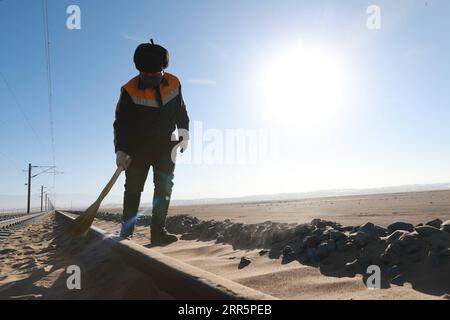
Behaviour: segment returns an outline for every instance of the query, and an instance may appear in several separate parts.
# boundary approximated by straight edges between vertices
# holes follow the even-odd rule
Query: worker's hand
[[[183,153],[187,150],[189,144],[189,140],[182,140],[179,144],[180,148],[180,152]]]
[[[118,167],[122,167],[125,171],[128,168],[131,162],[131,158],[129,155],[122,151],[117,151],[116,156],[116,163]]]

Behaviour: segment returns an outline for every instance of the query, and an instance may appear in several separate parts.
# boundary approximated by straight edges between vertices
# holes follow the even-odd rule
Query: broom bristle
[[[79,236],[86,235],[90,228],[94,220],[99,207],[100,206],[95,203],[89,207],[84,213],[77,218],[69,225],[67,229],[67,233],[68,233],[75,236]]]

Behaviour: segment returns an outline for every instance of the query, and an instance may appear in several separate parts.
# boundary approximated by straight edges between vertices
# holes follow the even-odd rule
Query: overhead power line
[[[53,104],[52,84],[51,69],[50,43],[49,31],[48,16],[48,5],[47,0],[42,0],[43,19],[44,29],[44,38],[45,54],[46,66],[47,82],[48,92],[49,114],[51,139],[52,155],[53,165],[55,165],[55,150],[54,127]]]
[[[43,152],[48,156],[48,151],[30,120],[23,108],[18,98],[12,88],[12,87],[3,73],[0,70],[0,76],[5,84],[13,99],[15,103],[15,105],[20,112],[26,123],[27,123],[35,137]]]
[[[55,146],[54,121],[53,106],[52,80],[51,69],[50,41],[49,28],[48,5],[48,0],[42,0],[43,23],[44,31],[44,42],[45,52],[46,68],[47,80],[48,96],[49,116],[50,126],[51,142],[52,156],[53,166],[56,167]],[[56,171],[53,174],[53,190],[55,189]],[[53,191],[53,200],[55,200],[55,194]]]
[[[18,163],[12,159],[6,154],[4,152],[0,151],[0,155],[1,155],[11,163],[11,165],[13,165],[16,169],[20,169],[20,167]]]

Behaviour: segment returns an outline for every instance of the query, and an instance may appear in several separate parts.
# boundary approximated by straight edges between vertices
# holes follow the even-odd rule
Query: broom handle
[[[108,194],[120,175],[123,170],[123,169],[120,165],[116,170],[112,177],[108,183],[104,188],[96,201],[97,203],[101,203],[103,200],[107,195]]]

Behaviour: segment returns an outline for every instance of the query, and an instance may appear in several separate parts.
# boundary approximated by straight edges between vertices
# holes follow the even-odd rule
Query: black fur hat
[[[161,46],[153,43],[153,38],[150,43],[143,43],[139,45],[136,49],[134,56],[134,62],[137,69],[142,72],[153,73],[161,71],[167,68],[169,64],[169,54],[168,50]]]

